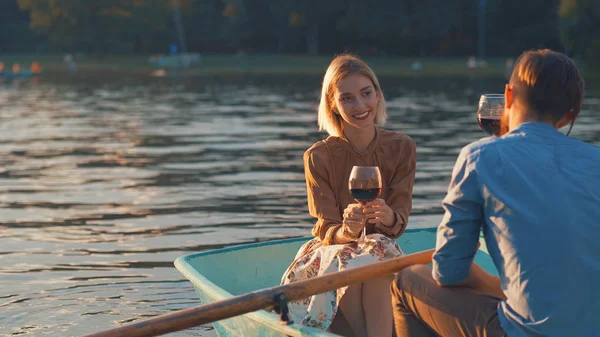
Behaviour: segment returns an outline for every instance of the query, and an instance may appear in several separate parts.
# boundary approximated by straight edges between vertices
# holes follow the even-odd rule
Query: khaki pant
[[[462,287],[439,287],[431,275],[431,267],[419,265],[402,270],[396,277],[391,287],[395,326],[397,337],[438,337],[495,337],[506,336],[498,321],[497,307],[500,300],[480,293],[471,289]]]

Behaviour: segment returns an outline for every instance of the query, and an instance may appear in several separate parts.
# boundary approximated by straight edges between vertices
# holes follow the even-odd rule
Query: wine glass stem
[[[367,221],[365,218],[364,222],[365,221],[362,232],[362,236],[361,237],[362,241],[364,241],[366,240],[367,232],[366,230],[367,226]],[[363,209],[364,212],[364,209],[365,203],[362,202],[360,203]]]

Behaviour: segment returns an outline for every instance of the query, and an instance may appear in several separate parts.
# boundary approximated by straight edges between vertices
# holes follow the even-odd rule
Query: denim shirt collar
[[[521,124],[506,135],[508,136],[512,135],[529,136],[538,137],[547,139],[548,138],[553,138],[564,139],[565,135],[553,126],[547,123],[543,122],[526,122]]]

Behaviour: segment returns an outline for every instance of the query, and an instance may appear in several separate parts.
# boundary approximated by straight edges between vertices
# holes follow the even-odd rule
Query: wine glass
[[[349,189],[354,199],[362,205],[377,198],[380,194],[382,189],[382,180],[379,168],[375,166],[353,166],[349,179]],[[366,239],[366,223],[364,224],[361,240]]]
[[[499,136],[500,134],[501,122],[500,120],[504,110],[505,102],[504,94],[485,94],[480,97],[478,112],[478,122],[481,129],[490,135]]]

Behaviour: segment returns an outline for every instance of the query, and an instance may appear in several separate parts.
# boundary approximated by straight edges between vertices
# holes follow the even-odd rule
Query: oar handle
[[[288,301],[293,301],[370,279],[397,272],[406,267],[417,264],[427,264],[431,262],[434,248],[416,253],[402,256],[384,261],[353,268],[281,286],[277,286],[248,293],[223,300],[182,310],[112,329],[88,335],[85,337],[144,337],[155,336],[181,330],[263,309],[274,305],[274,296],[283,293]]]

